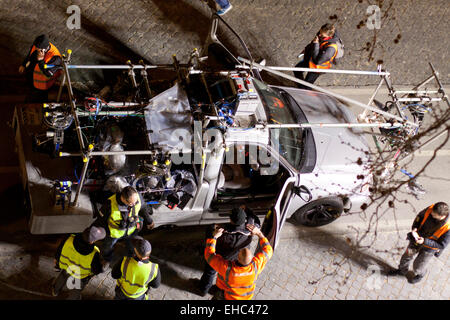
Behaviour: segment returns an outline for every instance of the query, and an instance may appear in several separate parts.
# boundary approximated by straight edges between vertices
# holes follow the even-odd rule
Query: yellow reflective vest
[[[127,213],[123,213],[119,210],[119,206],[117,200],[116,194],[115,194],[108,199],[111,201],[111,211],[110,215],[108,219],[108,226],[111,238],[119,238],[123,237],[127,235],[131,235],[136,229],[136,224],[138,221],[138,214],[141,208],[141,203],[139,199],[136,205]],[[128,228],[120,226],[123,219],[122,214],[126,214],[129,222]]]
[[[117,284],[123,293],[128,297],[134,299],[138,298],[144,294],[145,294],[148,288],[148,284],[156,278],[158,274],[158,264],[150,262],[148,263],[139,262],[135,259],[131,257],[126,257],[122,260],[121,267],[122,277],[117,280]]]
[[[79,279],[83,279],[89,276],[93,275],[93,272],[91,270],[91,264],[95,254],[99,252],[99,250],[95,245],[93,251],[87,255],[83,255],[78,252],[75,248],[73,243],[75,236],[73,233],[66,241],[63,246],[60,257],[59,261],[59,265],[60,269],[66,270],[67,273],[73,277]]]

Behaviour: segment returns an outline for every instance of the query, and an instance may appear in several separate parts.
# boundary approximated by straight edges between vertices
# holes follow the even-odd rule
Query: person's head
[[[39,52],[45,53],[49,48],[50,47],[50,43],[48,37],[44,34],[39,36],[38,36],[33,43]]]
[[[96,242],[97,241],[104,239],[106,235],[106,233],[105,228],[92,226],[85,229],[82,234],[82,237],[85,242],[92,244]]]
[[[433,209],[431,213],[432,217],[437,220],[443,220],[447,218],[449,214],[449,209],[448,205],[444,202],[437,202],[433,207]]]
[[[140,260],[148,260],[151,253],[152,248],[150,242],[139,236],[137,236],[131,240],[131,242],[133,246],[136,257]]]
[[[333,37],[335,33],[335,26],[331,24],[327,23],[323,25],[322,25],[319,31],[318,35],[320,39],[331,37]]]
[[[230,217],[230,222],[233,224],[240,226],[245,224],[246,222],[246,214],[244,210],[240,207],[238,208],[233,208]]]
[[[251,263],[252,260],[254,256],[250,249],[246,248],[244,248],[240,250],[238,254],[238,261],[241,265],[245,266]]]
[[[129,207],[132,207],[137,204],[137,203],[139,199],[139,195],[136,189],[130,186],[125,186],[127,187],[123,188],[120,194],[120,198],[123,203]]]

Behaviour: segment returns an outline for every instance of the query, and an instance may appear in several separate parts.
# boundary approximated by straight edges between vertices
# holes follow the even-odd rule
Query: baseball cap
[[[233,208],[230,217],[231,221],[237,225],[241,225],[245,224],[246,220],[246,215],[245,211],[241,208]]]
[[[152,249],[151,244],[147,240],[139,236],[132,239],[131,238],[131,242],[133,246],[134,247],[141,257],[148,257],[150,254]]]
[[[83,239],[88,242],[91,243],[104,239],[106,235],[106,233],[105,229],[101,227],[92,226],[87,228],[83,231]]]

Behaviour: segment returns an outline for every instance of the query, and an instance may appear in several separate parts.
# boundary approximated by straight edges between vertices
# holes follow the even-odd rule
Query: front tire
[[[308,203],[296,211],[293,215],[296,222],[303,225],[310,227],[316,227],[325,225],[330,223],[340,217],[344,209],[344,205],[342,199],[338,197],[330,197],[326,198],[322,198]]]

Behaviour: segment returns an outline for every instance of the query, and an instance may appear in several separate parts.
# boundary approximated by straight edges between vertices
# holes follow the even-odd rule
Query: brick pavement
[[[381,7],[381,29],[370,30],[364,23],[368,16],[366,10],[373,1],[364,0],[352,1],[339,0],[335,1],[287,0],[269,1],[263,0],[233,0],[234,8],[224,18],[242,37],[249,47],[255,59],[266,58],[268,65],[294,65],[298,54],[311,39],[319,27],[326,22],[335,22],[346,45],[346,55],[339,68],[375,70],[377,60],[383,60],[386,66],[392,72],[394,84],[408,84],[420,82],[429,72],[427,61],[433,62],[447,84],[450,67],[446,62],[449,50],[448,33],[449,22],[447,18],[450,11],[447,0],[438,0],[430,2],[417,0],[407,1],[376,1]],[[73,49],[73,62],[78,64],[123,62],[129,59],[136,60],[141,57],[155,63],[172,63],[172,54],[176,54],[179,59],[185,60],[193,48],[201,48],[209,27],[210,10],[201,0],[187,0],[96,1],[88,0],[66,1],[46,0],[2,0],[0,4],[0,56],[4,62],[0,68],[0,75],[16,75],[17,64],[21,62],[35,36],[46,32],[61,50]],[[328,75],[317,80],[319,85],[364,85],[377,83],[378,79],[352,76]],[[68,30],[66,22],[70,15],[66,12],[67,6],[77,4],[81,10],[81,29]],[[230,47],[238,47],[236,41],[229,40]]]
[[[450,294],[448,265],[450,256],[448,249],[439,259],[433,258],[429,272],[420,284],[410,285],[404,277],[387,277],[384,272],[389,268],[397,265],[406,243],[403,237],[406,233],[406,229],[398,232],[386,230],[378,233],[376,240],[369,248],[356,249],[352,247],[356,240],[357,233],[336,233],[332,227],[323,227],[312,232],[288,222],[274,255],[258,279],[254,300],[450,300]],[[56,274],[53,268],[53,252],[58,242],[58,236],[30,236],[24,231],[13,238],[0,244],[0,299],[49,300],[56,299],[49,296],[51,280]],[[153,245],[152,260],[160,264],[162,275],[162,286],[151,292],[151,300],[208,300],[213,296],[200,297],[194,293],[193,283],[188,279],[201,277],[203,264],[203,235],[204,227],[194,227],[156,230],[145,236]],[[84,300],[104,300],[113,298],[115,282],[110,275],[111,269],[92,279],[84,291]],[[64,294],[57,299],[64,299]]]

